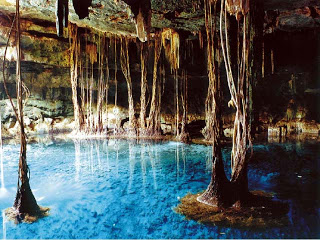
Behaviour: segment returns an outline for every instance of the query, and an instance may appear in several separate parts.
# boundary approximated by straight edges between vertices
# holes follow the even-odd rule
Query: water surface
[[[289,204],[289,225],[281,228],[269,228],[261,230],[251,229],[242,229],[208,226],[185,220],[183,216],[176,214],[173,210],[179,203],[179,199],[189,192],[196,193],[205,189],[209,183],[211,164],[211,147],[200,145],[189,145],[173,142],[154,143],[119,140],[93,140],[89,141],[57,141],[29,144],[27,157],[31,172],[31,187],[39,204],[51,208],[50,216],[32,224],[24,224],[16,225],[12,222],[6,222],[0,215],[0,237],[11,239],[18,238],[167,238],[320,238],[319,221],[320,206],[319,201],[319,183],[320,143],[312,143],[258,144],[254,146],[254,154],[249,167],[249,188],[274,192],[276,198]],[[12,206],[16,191],[19,145],[4,145],[3,162],[5,191],[0,190],[0,211]],[[225,147],[223,153],[226,163],[226,170],[230,174],[229,165],[230,147]]]

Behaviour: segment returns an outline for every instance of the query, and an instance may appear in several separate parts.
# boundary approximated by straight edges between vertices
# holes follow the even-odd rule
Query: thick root
[[[177,138],[178,140],[184,143],[191,143],[191,138],[189,134],[190,133],[184,132],[182,132]]]
[[[203,193],[193,194],[188,194],[181,199],[181,203],[175,208],[176,212],[185,216],[189,220],[194,220],[204,224],[236,227],[241,228],[262,228],[283,226],[289,223],[287,215],[288,210],[288,206],[283,203],[277,201],[273,201],[269,195],[261,191],[255,191],[250,193],[252,193],[252,197],[245,207],[239,209],[231,207],[229,208],[219,208],[219,207],[202,203],[197,200],[201,195]]]
[[[5,210],[5,216],[6,216],[8,220],[13,221],[17,224],[23,222],[27,223],[31,223],[35,222],[39,219],[45,217],[49,215],[50,208],[44,207],[39,206],[40,209],[36,214],[20,213],[19,212],[16,208],[12,207]]]

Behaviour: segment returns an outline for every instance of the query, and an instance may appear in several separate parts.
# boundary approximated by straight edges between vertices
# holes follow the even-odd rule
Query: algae
[[[198,202],[197,199],[202,193],[193,194],[189,193],[179,200],[182,202],[173,210],[179,214],[184,215],[187,220],[193,220],[203,224],[212,225],[241,228],[263,228],[284,226],[288,224],[288,218],[287,214],[288,210],[288,206],[284,203],[272,200],[273,194],[258,190],[251,192],[251,198],[245,206],[241,206],[241,208],[232,207],[228,208],[220,208],[211,206]]]

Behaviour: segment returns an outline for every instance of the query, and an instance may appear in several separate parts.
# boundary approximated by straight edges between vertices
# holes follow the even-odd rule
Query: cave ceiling
[[[133,0],[92,0],[91,8],[89,6],[89,17],[80,20],[77,14],[76,14],[71,1],[69,1],[69,20],[81,27],[94,29],[98,31],[107,32],[135,37],[136,35],[136,30],[132,8],[132,4]],[[320,0],[264,0],[265,26],[271,27],[267,23],[273,23],[272,28],[287,31],[293,31],[306,28],[320,28]],[[151,32],[158,28],[171,28],[186,31],[192,33],[198,32],[200,29],[204,29],[204,16],[203,7],[201,6],[202,0],[151,0],[151,10],[152,14],[151,23]],[[54,26],[55,20],[55,10],[56,0],[24,0],[20,2],[21,17],[27,20],[39,23],[39,21]],[[15,0],[0,0],[0,14],[3,16],[1,21],[2,25],[6,16],[11,16],[15,11]]]

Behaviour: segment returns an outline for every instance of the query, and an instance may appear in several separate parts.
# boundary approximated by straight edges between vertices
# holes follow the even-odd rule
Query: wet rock
[[[226,128],[223,130],[225,138],[226,137],[231,138],[233,135],[233,128],[231,127],[232,128],[229,127],[227,128]]]
[[[65,118],[59,119],[55,119],[54,124],[52,128],[50,133],[58,133],[71,132],[74,128],[74,122],[72,118]]]
[[[320,124],[319,124],[314,121],[293,121],[288,123],[288,129],[290,129],[290,133],[299,133],[312,134],[319,135],[320,129]]]
[[[293,14],[280,16],[278,22],[279,29],[287,31],[293,31],[297,29],[308,28],[313,28],[316,26],[316,22],[315,21],[311,16],[302,15],[302,14],[295,13]]]
[[[172,133],[172,125],[170,124],[165,123],[161,123],[161,129],[163,133],[163,134],[167,134]]]
[[[44,118],[44,122],[48,125],[50,125],[48,126],[52,125],[53,121],[53,119],[51,118]]]
[[[278,127],[269,126],[268,129],[268,136],[276,137],[280,136],[280,128]]]
[[[7,130],[9,134],[10,135],[14,137],[17,137],[19,133],[20,129],[20,126],[18,121],[16,121],[13,127],[9,128],[7,128]]]
[[[8,122],[5,124],[4,125],[5,128],[8,129],[12,128],[16,125],[16,121],[17,123],[15,116],[14,118],[10,118]]]
[[[40,109],[36,107],[31,107],[26,110],[28,111],[25,111],[25,115],[30,119],[35,120],[42,119],[42,113]]]
[[[31,125],[31,119],[29,117],[25,116],[23,119],[25,126],[27,126]]]
[[[320,124],[315,121],[304,121],[293,120],[289,121],[280,121],[274,126],[269,126],[268,129],[268,136],[286,136],[294,134],[302,134],[319,135],[320,131]]]
[[[47,123],[41,120],[37,120],[35,123],[34,130],[35,133],[40,134],[45,134],[49,133],[49,132],[51,128]]]

